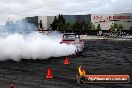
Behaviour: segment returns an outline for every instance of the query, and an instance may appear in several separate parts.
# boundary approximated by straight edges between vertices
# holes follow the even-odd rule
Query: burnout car
[[[78,35],[74,33],[65,33],[64,35],[63,33],[63,38],[61,42],[60,43],[60,44],[65,43],[70,45],[71,44],[76,46],[76,53],[82,52],[84,47],[84,42],[80,39],[80,35]]]

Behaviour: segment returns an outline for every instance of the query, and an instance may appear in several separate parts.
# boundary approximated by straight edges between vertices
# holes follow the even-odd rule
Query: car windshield
[[[64,35],[64,38],[67,39],[75,39],[76,37],[76,35]]]

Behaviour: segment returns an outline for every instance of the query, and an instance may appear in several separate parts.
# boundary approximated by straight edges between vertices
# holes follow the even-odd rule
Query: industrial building
[[[112,26],[114,22],[115,23],[119,24],[123,26],[123,29],[121,30],[131,30],[132,28],[132,13],[124,13],[120,14],[96,14],[80,15],[63,15],[63,19],[64,18],[66,23],[69,22],[69,23],[73,23],[77,21],[81,23],[82,23],[82,22],[86,24],[93,23],[93,26],[94,24],[96,29],[99,23],[100,24],[101,30],[109,30],[111,26],[111,24]],[[42,23],[42,26],[45,30],[50,29],[51,29],[50,25],[51,25],[53,21],[55,16],[36,16],[34,17],[26,17],[25,20],[34,24],[39,27],[39,24]],[[58,17],[57,15],[56,17]]]
[[[32,17],[26,17],[25,20],[33,24],[38,27],[39,27],[40,21],[42,22],[42,26],[44,30],[45,29],[46,30],[51,28],[50,25],[53,21],[55,16],[36,16]]]
[[[132,27],[132,14],[130,13],[125,13],[121,14],[91,14],[91,21],[95,26],[96,28],[98,24],[100,24],[101,30],[109,30],[112,24],[116,23],[122,25],[123,27],[122,31],[123,30],[130,30]]]
[[[26,17],[25,19],[26,21],[34,24],[34,25],[39,27],[39,25],[42,21],[42,25],[43,29],[48,30],[46,29],[51,29],[50,25],[51,25],[53,21],[55,16],[36,16],[32,17]],[[84,22],[88,24],[88,22],[89,24],[91,19],[90,15],[63,15],[64,20],[65,18],[66,23],[73,23],[77,21],[82,22]],[[57,15],[56,17],[58,17]]]

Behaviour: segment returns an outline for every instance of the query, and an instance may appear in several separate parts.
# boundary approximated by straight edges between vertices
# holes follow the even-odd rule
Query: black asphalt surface
[[[22,60],[18,62],[10,60],[6,61],[0,61],[0,88],[10,88],[11,80],[15,81],[14,82],[15,88],[132,88],[132,82],[124,84],[119,84],[121,83],[115,84],[103,84],[105,83],[99,84],[77,84],[76,79],[77,69],[81,64],[86,71],[86,74],[129,74],[132,80],[132,40],[126,41],[128,40],[85,40],[86,46],[85,44],[84,52],[78,56],[69,56],[68,58],[70,63],[69,65],[65,65],[63,64],[65,57],[53,58],[51,58],[47,60]],[[49,67],[53,70],[52,71],[54,78],[52,79],[47,79],[45,78],[47,74],[47,70]]]

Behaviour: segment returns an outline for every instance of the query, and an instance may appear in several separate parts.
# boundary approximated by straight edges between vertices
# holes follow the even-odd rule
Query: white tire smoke
[[[61,35],[57,35],[59,36],[53,34],[51,35],[43,35],[39,33],[35,32],[34,33],[26,34],[24,35],[16,33],[14,34],[8,34],[4,36],[2,35],[0,35],[0,60],[12,59],[16,61],[18,61],[23,58],[26,59],[47,59],[51,57],[56,57],[65,56],[73,54],[76,49],[77,48],[73,45],[60,44],[61,40],[62,40],[62,36]]]

